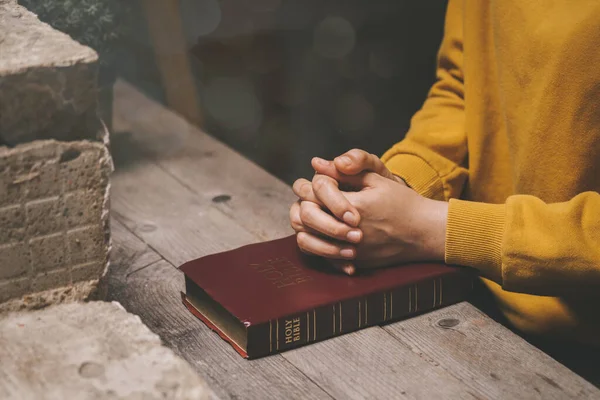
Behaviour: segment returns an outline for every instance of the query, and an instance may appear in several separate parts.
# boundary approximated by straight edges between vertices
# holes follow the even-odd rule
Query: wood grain
[[[583,399],[600,398],[600,390],[477,309],[468,303],[464,302],[459,304],[416,317],[405,321],[385,326],[385,330],[400,340],[416,353],[441,367],[460,380],[474,392],[486,398],[504,398]],[[448,328],[443,328],[444,325],[452,325]]]
[[[479,395],[474,393],[469,387],[434,364],[430,363],[398,342],[380,327],[374,327],[313,344],[283,354],[285,358],[294,364],[304,373],[328,391],[336,399],[363,399],[367,398],[388,399],[479,399]]]
[[[290,187],[240,155],[139,92],[122,80],[115,85],[115,95],[114,124],[116,132],[125,131],[131,132],[131,139],[137,148],[154,158],[159,166],[174,177],[199,197],[208,201],[214,198],[218,199],[217,208],[262,240],[279,238],[293,233],[288,223],[289,207],[296,199]]]

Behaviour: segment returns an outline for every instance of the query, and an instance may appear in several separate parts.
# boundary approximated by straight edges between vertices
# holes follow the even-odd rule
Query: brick
[[[67,228],[79,227],[94,223],[94,222],[99,220],[102,212],[103,198],[102,193],[97,190],[80,190],[65,194],[63,216],[64,216]]]
[[[70,269],[64,268],[52,271],[39,273],[32,281],[31,287],[34,292],[38,292],[51,289],[68,286],[72,284]]]
[[[105,252],[106,241],[101,229],[97,226],[90,226],[90,227],[69,231],[67,234],[67,239],[69,254],[69,259],[72,264],[78,264],[93,260],[101,260]]]
[[[25,213],[22,206],[17,204],[17,205],[0,208],[0,245],[11,242],[23,240],[25,233]]]
[[[30,280],[27,278],[19,278],[21,279],[16,279],[4,281],[0,281],[0,302],[4,302],[8,300],[20,297],[30,291]]]
[[[13,145],[39,139],[77,140],[82,139],[99,140],[99,128],[96,116],[96,99],[98,64],[98,56],[93,50],[76,42],[67,35],[39,21],[35,14],[12,2],[0,2],[0,94],[0,136],[4,142]]]
[[[32,178],[20,184],[24,186],[22,190],[25,199],[30,199],[32,200],[55,196],[61,193],[61,186],[58,177],[58,166],[55,159],[49,159],[45,160],[39,160],[32,164],[29,173]]]
[[[71,272],[72,278],[73,283],[83,281],[88,281],[98,279],[101,277],[106,267],[105,263],[101,262],[91,262],[89,263],[77,265],[73,267]]]
[[[27,247],[23,242],[19,243],[17,242],[0,246],[0,280],[2,279],[18,277],[26,274],[29,270],[29,256]]]
[[[81,189],[101,188],[106,185],[106,177],[102,176],[102,171],[98,166],[97,162],[98,158],[98,151],[90,151],[80,152],[76,148],[72,148],[64,152],[69,157],[74,157],[74,158],[61,162],[59,175],[61,180],[64,185],[64,191],[69,192]]]
[[[62,188],[58,181],[58,170],[56,150],[57,145],[50,142],[40,142],[34,146],[18,147],[11,149],[0,147],[0,193],[4,193],[0,198],[0,206],[17,204],[23,199],[36,199],[58,195]]]
[[[43,236],[30,240],[31,261],[34,271],[38,272],[51,270],[63,267],[67,264],[64,234],[62,233],[58,233],[53,235]]]
[[[56,197],[53,197],[29,202],[26,204],[27,218],[27,232],[30,237],[55,233],[64,230],[64,219],[61,214],[62,209],[60,199],[57,195]]]

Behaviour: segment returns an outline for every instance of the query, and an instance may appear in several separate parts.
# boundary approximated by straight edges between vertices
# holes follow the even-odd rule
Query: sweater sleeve
[[[447,8],[443,39],[438,55],[436,82],[432,87],[424,104],[411,120],[411,125],[404,140],[396,144],[382,156],[382,160],[393,173],[401,178],[411,187],[423,196],[439,200],[447,200],[453,197],[458,197],[467,178],[468,172],[464,166],[466,162],[467,147],[464,123],[464,90],[462,66],[463,62],[462,36],[463,32],[462,0],[450,0]]]
[[[452,199],[449,205],[446,238],[446,263],[470,266],[479,269],[482,275],[499,283],[504,290],[546,296],[558,296],[576,292],[596,291],[600,284],[600,194],[596,192],[584,192],[566,202],[547,204],[535,197],[526,195],[515,195],[508,198],[505,204],[488,204]]]

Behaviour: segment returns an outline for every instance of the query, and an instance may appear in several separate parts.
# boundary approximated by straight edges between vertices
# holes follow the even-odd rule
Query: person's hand
[[[330,161],[317,158],[313,158],[312,165],[318,175],[313,179],[314,183],[319,189],[323,199],[317,197],[313,188],[313,183],[305,179],[299,179],[293,184],[293,189],[299,200],[290,207],[290,224],[296,232],[309,235],[309,240],[323,241],[322,236],[328,237],[329,244],[336,244],[343,247],[332,252],[333,247],[324,243],[319,247],[321,252],[316,254],[332,259],[334,265],[348,273],[353,272],[354,268],[352,262],[334,261],[353,258],[355,254],[354,244],[358,243],[362,237],[361,229],[355,229],[361,219],[358,212],[343,195],[338,186],[338,181],[349,175],[354,175],[367,171],[373,171],[387,178],[405,184],[402,180],[391,173],[377,156],[358,149],[353,149]],[[301,215],[309,215],[315,218],[302,220]],[[348,244],[342,245],[345,240]]]
[[[445,254],[445,241],[448,203],[429,199],[422,196],[405,186],[373,173],[366,173],[356,177],[361,181],[354,183],[362,185],[362,191],[343,193],[361,215],[361,222],[359,226],[363,233],[363,239],[357,247],[355,262],[357,267],[378,267],[401,263],[420,261],[443,261]],[[311,251],[309,247],[304,251]]]
[[[360,219],[360,215],[341,192],[338,182],[344,182],[346,177],[356,175],[365,171],[372,171],[384,177],[399,183],[406,185],[402,179],[392,174],[378,157],[358,149],[353,149],[331,161],[313,157],[312,164],[317,174],[311,182],[305,179],[299,179],[294,182],[293,189],[299,200],[290,207],[290,219],[291,225],[296,232],[307,232],[316,228],[319,233],[335,239],[356,243],[360,241],[360,231],[352,228],[358,226]],[[315,222],[307,220],[305,225],[302,221],[301,214],[309,210],[315,210],[320,207],[322,212],[315,216]],[[337,220],[331,216],[335,216]]]
[[[360,220],[360,215],[356,209],[341,192],[338,182],[344,180],[346,176],[356,175],[365,171],[372,171],[388,179],[405,185],[404,181],[390,172],[378,157],[363,150],[353,149],[330,161],[315,157],[312,161],[312,165],[317,174],[311,182],[305,179],[298,179],[293,186],[294,193],[300,198],[290,207],[290,224],[297,234],[308,235],[305,239],[315,244],[313,254],[329,258],[334,266],[350,274],[354,272],[354,264],[349,260],[355,257],[355,244],[359,243],[362,238],[362,231],[356,228]],[[313,183],[319,189],[313,191]]]
[[[339,241],[319,237],[313,232],[322,232],[324,223],[318,210],[312,206],[301,213],[301,220],[306,225],[310,224],[313,231],[298,232],[298,245],[304,252],[332,258],[347,255],[346,259],[352,260],[357,267],[376,267],[412,261],[444,260],[445,235],[447,214],[447,203],[431,200],[423,197],[399,182],[393,181],[375,173],[364,173],[357,176],[343,178],[343,182],[355,188],[361,187],[359,192],[340,192],[361,216],[359,225],[362,235],[360,244],[351,248],[351,254],[346,246]],[[322,186],[312,185],[315,196],[326,201],[329,193],[321,193]]]

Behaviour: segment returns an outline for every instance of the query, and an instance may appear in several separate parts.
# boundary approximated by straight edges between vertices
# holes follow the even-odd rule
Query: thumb
[[[365,171],[371,171],[389,179],[395,180],[394,175],[387,168],[380,158],[375,155],[359,149],[353,149],[334,159],[334,163],[337,170],[346,175],[355,175]]]

